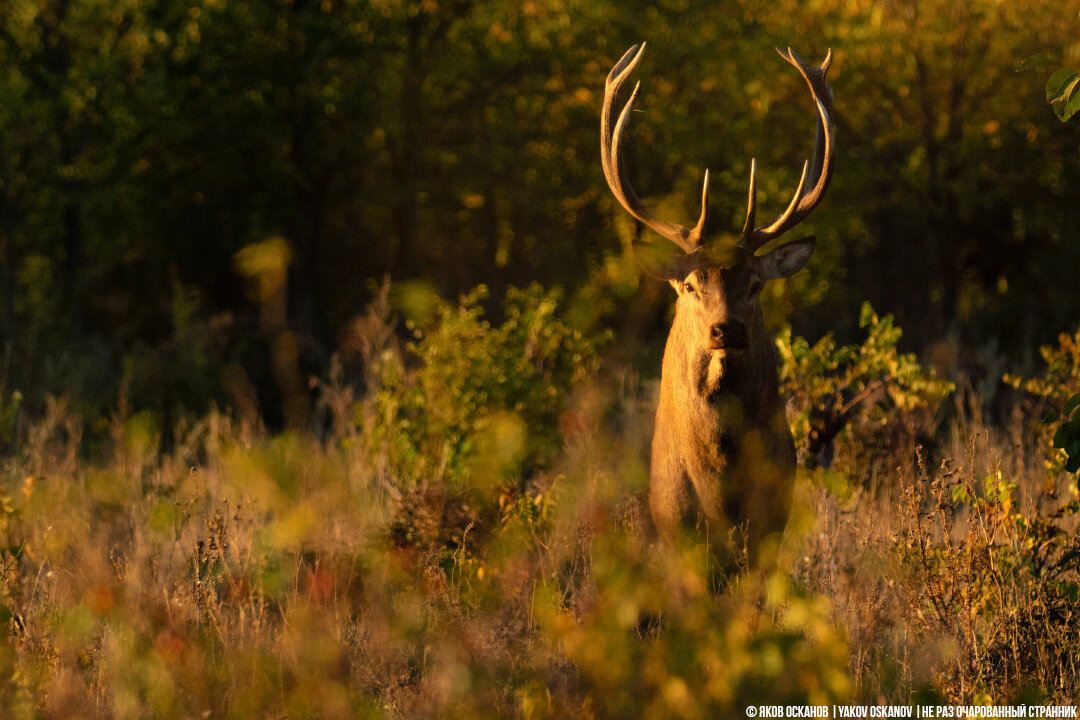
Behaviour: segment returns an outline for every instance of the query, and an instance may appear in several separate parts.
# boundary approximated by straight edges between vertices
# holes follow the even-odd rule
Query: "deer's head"
[[[812,236],[782,245],[760,257],[739,247],[723,259],[704,253],[689,256],[680,264],[679,279],[668,278],[678,295],[679,311],[683,321],[691,326],[695,335],[712,350],[723,350],[735,355],[758,339],[753,335],[760,330],[760,294],[767,280],[791,275],[802,267],[813,252],[815,241]]]
[[[804,163],[800,182],[786,210],[771,223],[756,227],[756,163],[751,161],[747,217],[740,238],[733,247],[707,242],[709,173],[705,173],[699,218],[693,228],[657,219],[638,197],[629,183],[621,150],[623,135],[640,86],[639,82],[615,122],[612,114],[614,99],[643,56],[645,43],[628,50],[607,77],[602,115],[602,159],[605,176],[614,195],[632,216],[676,245],[681,251],[671,263],[659,268],[646,268],[653,276],[670,281],[679,296],[678,315],[707,348],[736,354],[759,339],[753,336],[760,331],[760,293],[767,280],[788,276],[799,270],[812,254],[816,239],[809,237],[789,242],[758,256],[757,250],[801,222],[822,199],[832,174],[835,136],[831,90],[824,78],[832,59],[831,49],[820,66],[808,66],[792,51],[778,51],[785,60],[798,69],[810,88],[819,116],[813,161]]]

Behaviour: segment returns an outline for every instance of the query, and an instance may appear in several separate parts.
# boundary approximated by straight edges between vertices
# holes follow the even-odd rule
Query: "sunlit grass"
[[[1075,481],[1057,473],[1043,430],[1020,415],[1007,428],[987,426],[980,409],[957,401],[953,419],[938,431],[935,460],[917,460],[906,443],[886,443],[891,425],[872,412],[841,434],[831,470],[808,470],[800,477],[795,510],[776,571],[744,570],[715,595],[700,540],[675,549],[656,543],[644,507],[652,396],[633,376],[593,381],[579,369],[599,363],[602,344],[559,323],[556,296],[534,289],[513,296],[505,324],[489,325],[472,301],[438,307],[405,362],[382,313],[374,311],[367,326],[368,391],[359,395],[333,374],[318,387],[332,427],[322,439],[301,433],[270,434],[241,413],[214,412],[174,429],[167,451],[154,416],[122,409],[110,420],[106,455],[85,452],[82,422],[70,403],[56,401],[27,428],[17,453],[3,462],[0,507],[1,612],[8,626],[0,651],[0,709],[9,717],[290,717],[704,717],[740,716],[749,703],[912,702],[917,698],[1005,702],[1024,694],[1073,703],[1077,688]]]

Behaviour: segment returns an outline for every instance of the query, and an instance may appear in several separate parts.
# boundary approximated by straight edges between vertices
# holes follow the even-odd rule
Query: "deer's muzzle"
[[[747,328],[742,322],[732,321],[715,323],[710,327],[709,346],[711,350],[730,349],[745,349],[747,345]]]

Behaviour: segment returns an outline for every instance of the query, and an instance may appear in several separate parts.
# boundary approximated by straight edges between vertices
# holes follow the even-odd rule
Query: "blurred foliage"
[[[812,346],[802,337],[792,337],[790,328],[783,329],[776,338],[780,364],[781,393],[789,402],[789,421],[804,463],[810,467],[831,465],[837,439],[854,430],[863,445],[874,430],[887,427],[914,429],[933,419],[941,401],[955,389],[953,383],[938,378],[934,369],[924,370],[913,353],[900,353],[897,348],[903,330],[894,326],[892,315],[879,317],[868,302],[862,306],[859,325],[866,329],[867,339],[860,345],[839,346],[830,332]]]
[[[1075,337],[1059,336],[1060,351],[1056,352],[1048,346],[1041,348],[1043,356],[1048,363],[1047,377],[1041,382],[1032,380],[1022,381],[1018,378],[1013,381],[1013,385],[1046,397],[1060,394],[1062,390],[1075,392],[1066,401],[1060,413],[1052,408],[1044,418],[1044,422],[1051,424],[1061,421],[1053,437],[1053,446],[1063,451],[1065,458],[1065,469],[1075,474],[1080,468],[1080,414],[1073,416],[1080,403],[1080,393],[1077,389],[1077,379],[1080,375],[1076,348],[1080,343],[1080,330]],[[1047,99],[1062,122],[1069,120],[1080,107],[1080,74],[1071,68],[1060,68],[1049,78],[1047,86]],[[1066,353],[1072,357],[1071,368],[1065,360]]]
[[[1040,378],[1029,378],[1007,373],[1003,379],[1009,385],[1042,400],[1042,404],[1050,406],[1042,416],[1043,423],[1054,430],[1050,443],[1062,452],[1057,455],[1056,469],[1076,473],[1080,468],[1080,415],[1075,412],[1080,403],[1080,329],[1071,334],[1063,333],[1059,335],[1057,345],[1047,345],[1040,347],[1040,354],[1047,366]]]
[[[508,288],[501,325],[493,327],[485,320],[481,302],[488,293],[483,285],[463,296],[457,305],[438,301],[433,310],[434,318],[422,329],[416,328],[403,356],[383,350],[378,362],[378,384],[368,402],[357,405],[356,423],[364,442],[389,454],[395,484],[402,487],[434,481],[469,482],[469,475],[486,474],[485,483],[508,479],[546,459],[559,444],[559,419],[572,386],[596,373],[600,349],[608,333],[587,337],[567,325],[556,313],[560,292],[535,285],[523,290]],[[479,467],[475,463],[477,455],[498,459],[494,465]]]
[[[707,547],[689,542],[680,554],[647,538],[632,482],[648,413],[642,404],[600,393],[589,380],[601,337],[586,338],[560,321],[557,293],[536,287],[508,291],[501,324],[489,325],[479,307],[482,288],[453,304],[442,302],[402,354],[388,332],[390,287],[384,284],[357,341],[375,358],[364,396],[330,378],[319,387],[335,424],[324,443],[295,433],[270,436],[218,411],[174,432],[180,440],[165,452],[154,414],[119,412],[110,420],[113,458],[100,463],[79,461],[80,418],[58,400],[29,434],[34,440],[0,467],[0,552],[4,573],[0,609],[7,627],[0,646],[0,712],[6,717],[270,717],[714,717],[759,701],[826,704],[849,697],[846,644],[825,597],[796,588],[783,574],[747,574],[721,603],[706,587]],[[616,413],[626,432],[613,435],[601,417]]]
[[[13,391],[6,399],[0,395],[0,448],[9,449],[10,444],[17,439],[18,421],[20,417],[20,409],[22,402],[22,394],[18,391]]]
[[[1080,60],[1075,31],[1052,0],[875,2],[725,0],[721,3],[461,0],[195,0],[8,0],[0,21],[0,233],[0,391],[22,390],[27,408],[42,412],[48,393],[76,392],[94,426],[124,386],[135,404],[171,417],[199,414],[242,395],[277,427],[296,388],[280,389],[280,333],[266,331],[232,261],[238,250],[283,237],[291,249],[284,309],[300,379],[324,371],[343,328],[371,297],[368,279],[427,280],[447,298],[483,283],[491,289],[488,310],[500,308],[507,287],[532,282],[584,289],[569,301],[583,312],[610,303],[599,319],[635,340],[659,346],[664,326],[661,293],[616,292],[637,269],[625,260],[631,240],[642,234],[605,189],[596,150],[603,77],[628,46],[647,39],[652,49],[641,70],[640,114],[628,146],[635,186],[672,220],[690,218],[700,172],[712,167],[713,213],[720,226],[740,227],[750,158],[757,157],[763,213],[786,202],[811,143],[814,120],[799,79],[771,50],[792,45],[808,59],[833,48],[839,151],[834,187],[807,227],[821,239],[813,264],[784,286],[801,333],[854,333],[846,308],[865,298],[896,313],[915,349],[954,333],[973,346],[997,338],[1014,359],[1080,312],[1071,272],[1078,209],[1068,193],[1080,183],[1074,138],[1045,105],[1041,68],[1013,72],[1018,59],[1038,55],[1070,67]]]
[[[388,300],[394,293],[386,283],[365,324],[355,327],[350,343],[362,349],[368,371],[368,392],[362,400],[337,409],[351,449],[364,457],[387,492],[402,503],[391,530],[396,543],[414,549],[436,564],[473,562],[465,537],[483,538],[516,517],[532,528],[549,509],[555,480],[553,464],[568,428],[565,417],[575,417],[568,405],[573,390],[596,374],[607,332],[586,335],[566,324],[559,309],[559,292],[537,286],[507,290],[500,324],[494,326],[485,319],[481,302],[488,294],[483,285],[461,297],[457,305],[443,301],[423,286],[407,285],[396,292],[400,306],[419,312],[420,320],[409,320],[415,338],[402,351],[398,349]]]
[[[1065,529],[1077,510],[1075,480],[1056,506],[1024,504],[1016,482],[998,474],[977,493],[967,478],[981,472],[973,451],[959,495],[950,468],[903,489],[906,504],[895,503],[895,490],[858,495],[859,512],[839,510],[852,500],[803,482],[780,569],[733,574],[719,596],[709,589],[707,538],[690,538],[677,549],[655,541],[645,516],[646,458],[654,398],[637,379],[597,380],[594,368],[606,334],[588,335],[569,327],[555,291],[508,289],[501,322],[486,321],[479,289],[449,304],[420,284],[395,289],[385,281],[344,343],[365,357],[364,388],[343,381],[340,361],[316,388],[327,432],[268,434],[245,407],[177,421],[167,447],[159,415],[122,404],[107,422],[108,445],[82,452],[84,417],[66,400],[52,398],[14,451],[0,462],[0,715],[13,718],[260,717],[335,718],[708,718],[744,715],[747,704],[828,704],[852,701],[909,703],[926,698],[1009,698],[1022,679],[1059,703],[1076,694],[1076,537]],[[913,377],[940,391],[942,385],[895,352],[899,331],[866,307],[867,349],[831,349],[800,377],[812,388],[830,384],[826,361],[840,354],[854,366],[909,368],[897,391],[916,404]],[[402,348],[395,331],[394,297],[401,308],[420,309],[412,341]],[[983,454],[997,458],[1047,446],[1009,441]],[[807,342],[787,335],[789,345],[813,353]],[[895,449],[890,466],[900,465],[907,450]]]
[[[970,468],[954,468],[946,462],[938,473],[905,487],[899,549],[909,570],[917,576],[916,594],[910,598],[910,611],[920,610],[916,627],[952,636],[959,657],[954,667],[940,669],[961,695],[970,694],[1000,697],[1026,686],[1039,685],[1039,678],[1067,676],[1080,658],[1080,635],[1077,611],[1080,594],[1080,541],[1072,530],[1080,505],[1075,480],[1059,489],[1054,469],[1033,499],[1022,498],[1020,483],[999,470],[976,482]],[[966,532],[960,532],[960,517],[965,516]]]
[[[753,577],[726,603],[718,603],[705,586],[704,558],[687,557],[667,558],[664,566],[656,566],[655,559],[628,552],[617,537],[601,539],[593,559],[593,572],[601,593],[582,619],[564,611],[552,613],[545,623],[573,661],[596,718],[732,717],[745,714],[745,707],[758,703],[826,705],[849,696],[850,686],[846,674],[846,642],[831,621],[828,600],[796,590],[786,576],[776,574],[763,589]],[[662,619],[658,629],[642,638],[639,626],[642,616]],[[763,592],[761,607],[754,607],[754,591]]]
[[[1070,397],[1066,402],[1060,414],[1052,411],[1045,416],[1044,421],[1048,423],[1061,422],[1053,437],[1053,446],[1063,451],[1066,457],[1064,469],[1075,474],[1080,468],[1080,413],[1075,412],[1080,405],[1080,392]]]
[[[1044,345],[1039,348],[1040,355],[1047,365],[1041,378],[1025,378],[1019,375],[1008,373],[1004,375],[1004,381],[1011,386],[1039,397],[1063,400],[1080,390],[1080,328],[1071,334],[1062,332],[1057,339],[1057,345]]]

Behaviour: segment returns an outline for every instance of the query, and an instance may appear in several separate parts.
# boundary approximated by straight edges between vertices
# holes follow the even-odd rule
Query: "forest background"
[[[399,304],[407,314],[430,313],[432,292],[450,299],[482,282],[491,290],[487,308],[498,311],[508,286],[537,282],[564,287],[580,328],[613,328],[625,361],[654,371],[671,304],[668,289],[644,278],[629,258],[630,241],[655,239],[627,219],[605,187],[598,157],[598,119],[604,76],[627,47],[644,39],[651,43],[631,146],[634,184],[667,218],[689,219],[702,171],[711,168],[714,216],[733,233],[741,226],[751,158],[757,157],[764,210],[783,208],[812,145],[814,116],[798,77],[772,51],[790,45],[809,60],[832,48],[840,156],[828,200],[805,225],[820,241],[810,268],[768,297],[774,326],[786,316],[801,335],[853,337],[861,300],[896,316],[907,345],[940,367],[1034,369],[1037,347],[1074,325],[1080,309],[1075,283],[1078,168],[1077,128],[1059,122],[1045,100],[1046,79],[1078,55],[1076,14],[1053,2],[631,2],[329,1],[319,2],[14,0],[0,16],[0,59],[5,75],[0,97],[0,392],[21,391],[27,410],[41,411],[46,394],[71,394],[93,412],[114,403],[123,387],[133,405],[171,419],[250,394],[274,427],[285,423],[283,389],[326,371],[332,353],[349,347],[349,328],[385,276],[402,285]],[[288,264],[280,317],[268,319],[249,277],[277,261]],[[271,344],[285,330],[296,362],[275,371]]]

